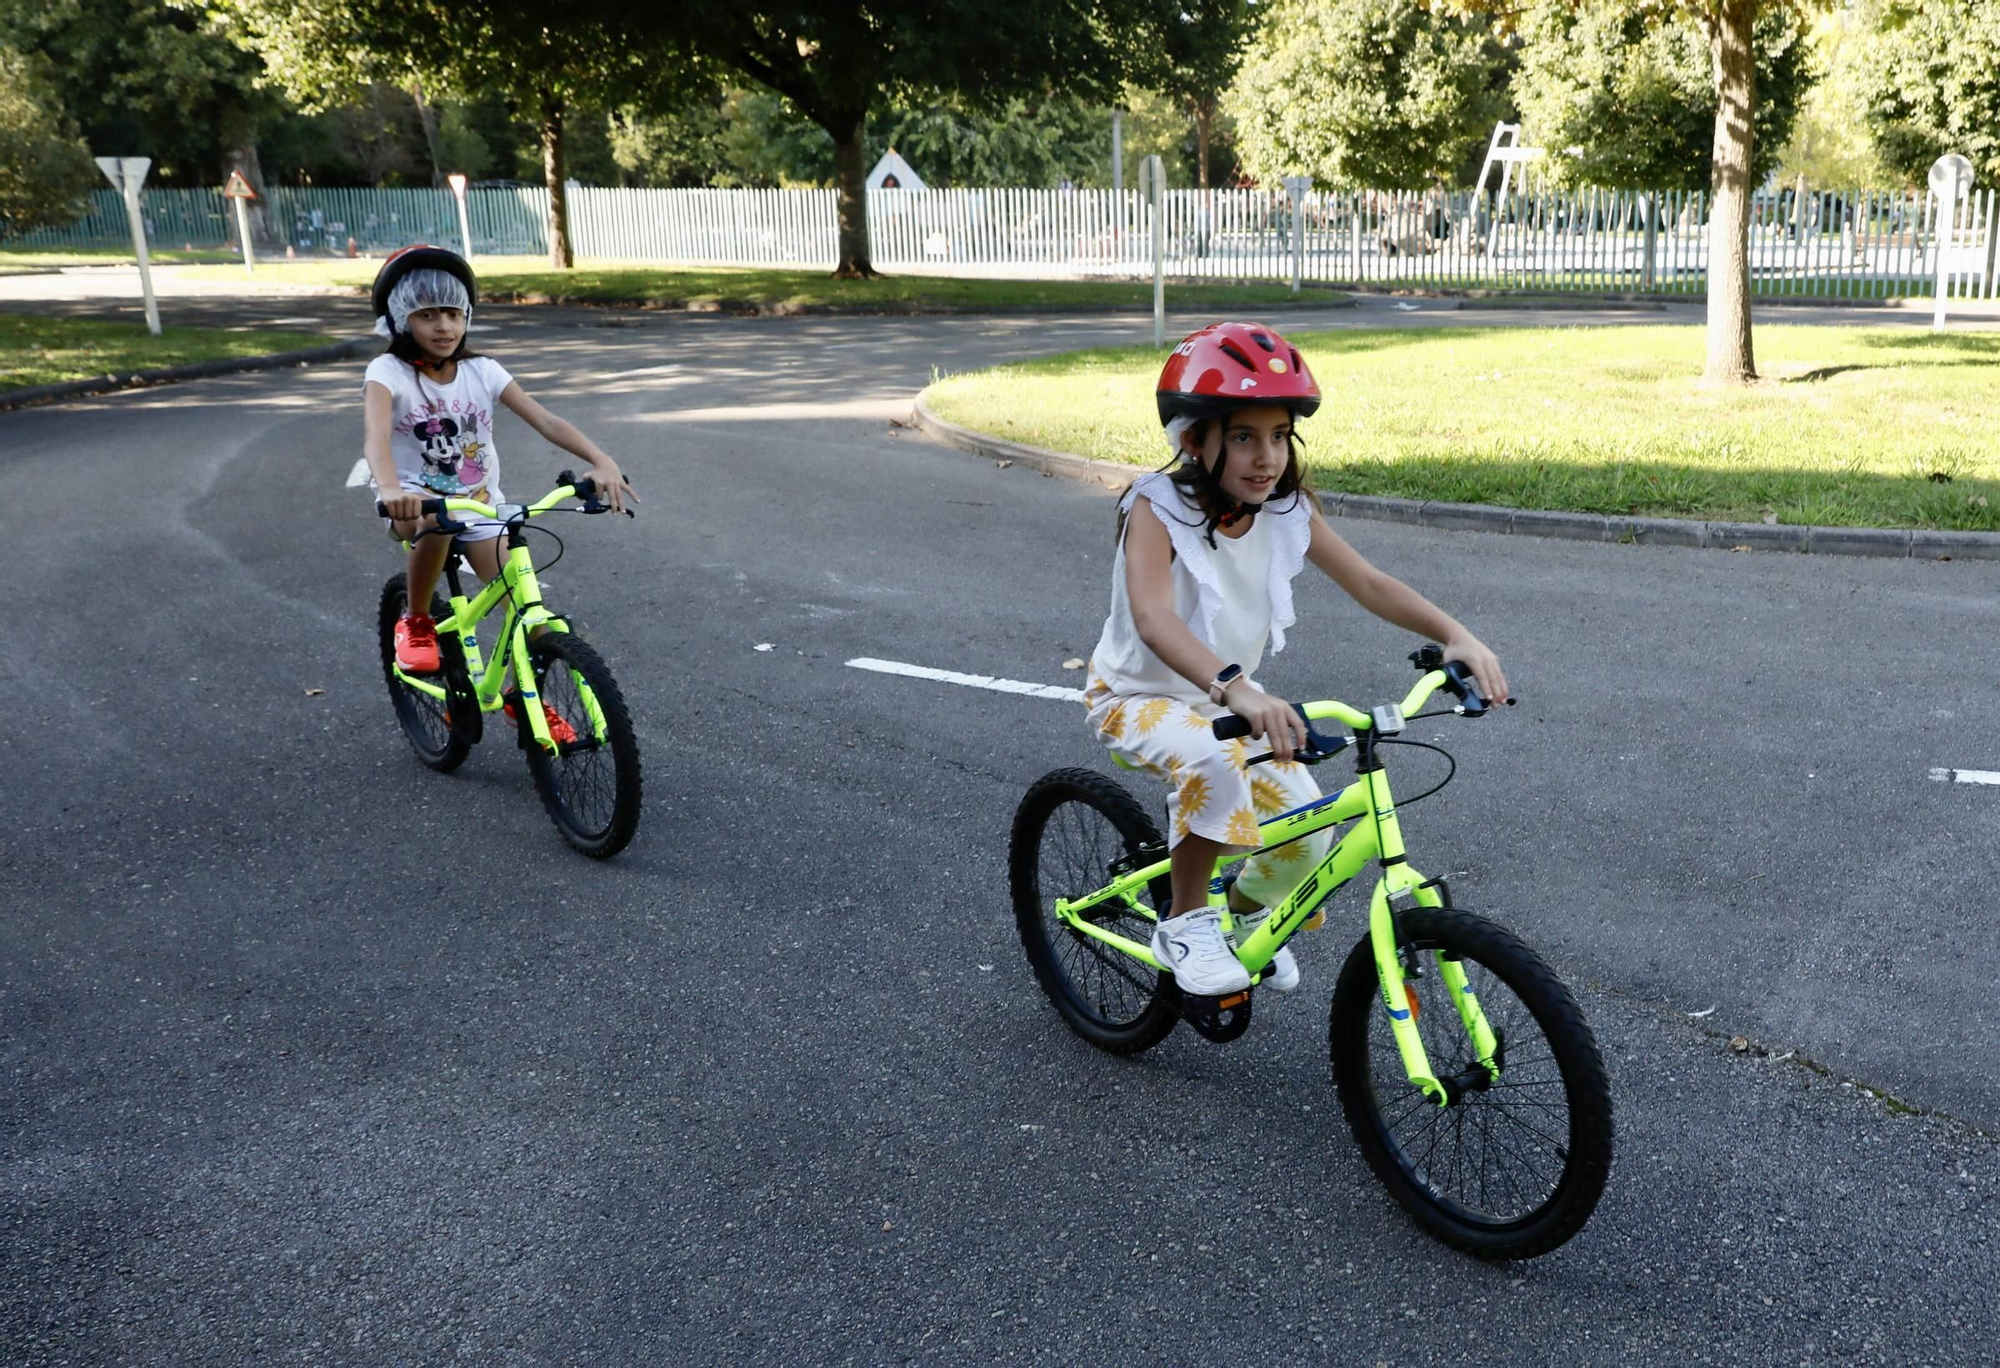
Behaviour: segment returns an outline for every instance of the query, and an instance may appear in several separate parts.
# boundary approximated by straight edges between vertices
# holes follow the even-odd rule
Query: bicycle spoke
[[[1376,1096],[1376,1113],[1395,1153],[1415,1182],[1470,1221],[1500,1225],[1525,1218],[1552,1198],[1564,1170],[1570,1112],[1559,1064],[1538,1025],[1509,986],[1470,958],[1457,961],[1495,1036],[1506,1044],[1503,1080],[1467,1090],[1451,1106],[1439,1107],[1422,1091],[1407,1087],[1405,1070],[1386,1016],[1371,1010],[1366,1019],[1371,1086]],[[1442,1080],[1478,1076],[1483,1068],[1441,973],[1405,978],[1415,1001],[1415,1029],[1435,1075]]]

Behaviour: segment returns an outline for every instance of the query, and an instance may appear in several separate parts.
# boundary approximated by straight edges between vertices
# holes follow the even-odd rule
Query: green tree
[[[1507,61],[1486,19],[1435,14],[1417,0],[1276,0],[1224,104],[1236,119],[1239,156],[1247,173],[1268,184],[1288,175],[1309,175],[1322,184],[1413,190],[1454,178],[1469,152],[1484,143],[1494,122],[1507,110],[1502,82]]]
[[[372,82],[389,82],[423,99],[424,90],[450,90],[464,95],[496,90],[534,112],[541,147],[543,179],[549,193],[550,264],[561,270],[574,264],[567,210],[566,126],[574,106],[666,99],[688,72],[635,48],[618,29],[571,6],[552,24],[550,7],[517,0],[489,0],[453,5],[440,0],[213,0],[239,21],[244,41],[263,56],[274,78],[306,108],[322,108],[350,97]]]
[[[1844,14],[1827,14],[1815,23],[1810,37],[1819,78],[1802,100],[1790,134],[1779,154],[1780,177],[1823,188],[1850,189],[1880,186],[1890,177],[1865,120],[1856,120],[1855,111],[1868,108],[1864,35],[1851,26]]]
[[[1693,25],[1707,42],[1712,77],[1717,96],[1712,136],[1705,380],[1720,384],[1743,384],[1756,380],[1752,334],[1748,248],[1758,95],[1755,34],[1760,15],[1780,9],[1807,11],[1826,8],[1829,0],[1556,0],[1573,9],[1605,5],[1661,23],[1679,18]],[[1505,22],[1520,10],[1516,0],[1429,0],[1457,11],[1497,14]]]
[[[164,0],[0,0],[0,43],[43,56],[55,91],[95,155],[145,155],[155,162],[148,177],[155,184],[211,185],[230,169],[242,168],[261,189],[262,176],[255,149],[260,125],[283,114],[283,103],[257,88],[258,63],[235,44],[212,17]]]
[[[1196,185],[1204,190],[1210,186],[1210,147],[1220,102],[1241,68],[1247,46],[1261,17],[1251,0],[1182,0],[1160,26],[1151,48],[1154,55],[1142,84],[1177,101],[1193,123],[1196,154]]]
[[[655,51],[692,50],[782,95],[833,139],[839,224],[838,277],[872,276],[864,221],[868,119],[894,95],[957,96],[976,108],[993,110],[1009,98],[1042,99],[1058,74],[1065,90],[1088,99],[1109,100],[1140,59],[1144,34],[1167,9],[1166,0],[888,0],[860,7],[847,0],[791,0],[779,8],[750,0],[740,5],[702,5],[633,12],[625,5],[612,11],[633,30],[636,46]]]
[[[98,173],[41,66],[20,52],[0,45],[0,238],[41,228],[63,226],[75,220],[83,210],[86,192],[95,186]]]
[[[1947,151],[1969,157],[1981,181],[2000,179],[2000,5],[1991,0],[1873,0],[1862,11],[1864,30],[1862,83],[1867,121],[1885,163],[1906,181],[1922,183],[1932,162]]]
[[[1521,26],[1520,68],[1512,85],[1528,142],[1547,148],[1546,173],[1559,184],[1635,190],[1696,190],[1712,182],[1717,99],[1707,36],[1682,14],[1653,20],[1623,5],[1597,4],[1577,8],[1553,7],[1530,10]],[[1755,24],[1756,100],[1752,177],[1760,182],[1778,163],[1803,95],[1814,79],[1812,52],[1801,17],[1789,9],[1770,9]]]

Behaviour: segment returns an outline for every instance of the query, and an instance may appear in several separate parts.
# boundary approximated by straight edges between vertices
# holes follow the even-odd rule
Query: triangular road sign
[[[222,192],[225,197],[247,199],[258,198],[249,185],[240,170],[232,170]]]

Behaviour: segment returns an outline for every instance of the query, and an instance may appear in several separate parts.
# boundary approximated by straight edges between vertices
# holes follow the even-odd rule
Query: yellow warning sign
[[[245,199],[258,198],[239,170],[232,170],[222,192],[225,197]]]

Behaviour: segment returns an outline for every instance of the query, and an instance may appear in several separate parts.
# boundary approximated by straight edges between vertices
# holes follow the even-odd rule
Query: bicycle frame
[[[498,576],[469,599],[460,591],[455,570],[447,560],[446,575],[451,591],[449,616],[435,624],[438,633],[458,636],[475,699],[483,713],[501,710],[507,680],[510,674],[523,701],[522,716],[537,744],[550,753],[560,752],[541,707],[529,705],[539,700],[527,643],[536,629],[568,632],[568,622],[545,607],[532,556],[520,527],[526,519],[547,511],[574,494],[574,487],[564,486],[507,520],[507,553]],[[505,599],[507,608],[491,661],[485,658],[477,639],[476,627]],[[448,689],[433,676],[412,675],[396,666],[395,675],[407,687],[449,703]],[[593,692],[579,679],[578,690],[590,717],[596,742],[603,742],[607,734],[607,724]],[[448,513],[469,512],[493,519],[501,516],[495,508],[472,500],[446,499]]]
[[[1311,720],[1338,719],[1355,733],[1358,778],[1338,793],[1260,822],[1261,851],[1352,820],[1355,824],[1237,949],[1238,958],[1257,982],[1279,949],[1302,927],[1319,904],[1357,877],[1370,860],[1379,861],[1381,871],[1371,895],[1369,931],[1385,1008],[1409,1081],[1442,1107],[1449,1105],[1448,1091],[1434,1075],[1414,1020],[1397,941],[1394,902],[1406,896],[1422,907],[1444,905],[1436,883],[1409,864],[1386,771],[1378,757],[1373,720],[1368,715],[1334,700],[1305,704],[1304,713]],[[1170,871],[1170,860],[1163,859],[1130,872],[1080,899],[1057,898],[1054,911],[1068,927],[1159,971],[1161,967],[1148,946],[1088,921],[1084,912],[1113,899],[1143,918],[1158,919],[1137,895]],[[1459,963],[1437,956],[1437,966],[1481,1065],[1498,1082],[1498,1041]],[[1447,677],[1434,670],[1423,677],[1400,706],[1406,715],[1415,713]],[[1217,861],[1223,866],[1253,857],[1260,851],[1248,851]]]

